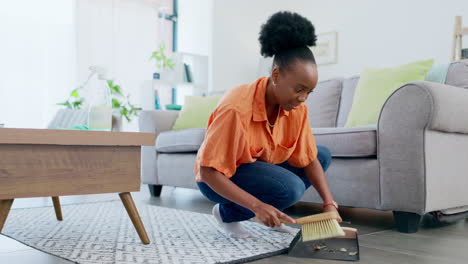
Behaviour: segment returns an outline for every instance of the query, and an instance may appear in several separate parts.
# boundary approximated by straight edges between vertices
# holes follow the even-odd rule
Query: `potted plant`
[[[166,43],[162,42],[158,50],[153,52],[150,58],[150,60],[155,60],[155,64],[156,68],[162,71],[164,71],[173,70],[175,65],[173,60],[167,56],[166,57],[165,50],[165,44]]]
[[[155,66],[160,71],[153,74],[153,79],[162,80],[166,84],[172,86],[171,91],[167,90],[170,87],[159,87],[155,93],[156,99],[156,109],[162,108],[163,103],[161,101],[162,97],[167,98],[167,96],[162,96],[161,92],[165,94],[170,94],[172,98],[172,102],[174,102],[175,92],[176,94],[176,88],[174,87],[177,83],[177,78],[175,70],[174,71],[175,65],[174,60],[166,55],[165,44],[166,43],[162,42],[158,50],[153,52],[149,60],[155,60]],[[182,106],[175,104],[170,103],[167,100],[164,105],[166,109],[173,110],[180,110]],[[158,105],[161,103],[161,106]]]
[[[122,118],[124,118],[129,122],[133,121],[133,117],[137,116],[139,111],[143,108],[136,106],[130,102],[130,95],[124,95],[120,86],[116,84],[111,80],[107,80],[107,84],[110,90],[113,112],[112,129],[118,131],[122,130]],[[68,98],[65,102],[57,103],[57,105],[64,106],[69,109],[76,109],[74,110],[82,109],[85,103],[85,98],[79,95],[80,90],[85,86],[87,82],[77,88],[72,90]]]
[[[122,91],[120,86],[115,84],[113,80],[108,80],[107,83],[111,93],[112,107],[116,113],[113,115],[118,117],[120,114],[120,119],[116,120],[117,126],[121,131],[122,121],[123,116],[128,122],[132,122],[132,118],[138,116],[138,112],[142,110],[142,108],[134,105],[130,101],[130,95],[128,94],[125,96]]]

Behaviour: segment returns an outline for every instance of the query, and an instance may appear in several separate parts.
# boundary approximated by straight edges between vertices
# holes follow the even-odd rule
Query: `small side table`
[[[155,134],[149,133],[60,130],[1,128],[0,136],[0,232],[6,220],[14,199],[29,197],[52,197],[57,219],[63,220],[60,204],[59,196],[106,193],[118,193],[141,240],[145,245],[150,243],[149,239],[130,192],[140,191],[140,173],[141,145],[155,145]]]

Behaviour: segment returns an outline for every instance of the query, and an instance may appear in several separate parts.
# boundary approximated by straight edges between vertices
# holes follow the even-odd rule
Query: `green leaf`
[[[72,97],[77,98],[79,97],[79,94],[76,89],[72,91],[71,94]]]
[[[174,69],[174,64],[172,60],[165,55],[165,51],[166,47],[164,42],[161,42],[160,46],[158,50],[153,52],[151,58],[150,56],[150,60],[155,58],[156,62],[155,66],[159,69]]]
[[[121,104],[117,99],[113,98],[112,99],[112,108],[120,108],[121,106]]]
[[[71,106],[70,102],[66,101],[68,102],[58,103],[55,105],[59,105],[64,106],[68,109],[73,109],[72,104]]]
[[[121,88],[119,85],[114,85],[113,81],[108,81],[108,85],[110,89],[111,94],[115,94],[123,96]]]
[[[73,109],[80,109],[81,107],[82,101],[77,101],[73,102]]]
[[[65,102],[56,104],[59,105],[66,106],[66,108],[71,109],[73,108],[70,102],[68,101]]]
[[[127,121],[129,120],[128,113],[128,109],[124,106],[122,106],[121,109],[121,115],[127,119]]]
[[[159,61],[161,60],[161,56],[160,56],[158,51],[154,51],[151,56],[150,58],[151,59],[149,60],[154,59],[158,61]]]
[[[113,85],[113,89],[117,94],[122,95],[123,95],[122,92],[121,87],[118,85],[114,86]]]
[[[169,68],[172,69],[174,69],[175,64],[171,61],[173,60],[169,60],[167,63]]]

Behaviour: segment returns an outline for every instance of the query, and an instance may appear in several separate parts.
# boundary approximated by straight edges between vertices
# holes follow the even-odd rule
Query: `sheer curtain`
[[[76,85],[75,78],[75,45],[75,21],[74,16],[75,0],[5,0],[0,2],[0,123],[4,123],[6,127],[39,128],[44,128],[51,119],[57,108],[55,104],[65,98],[71,86]]]

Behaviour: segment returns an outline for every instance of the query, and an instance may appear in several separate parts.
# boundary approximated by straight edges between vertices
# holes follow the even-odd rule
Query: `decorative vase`
[[[114,109],[112,113],[112,131],[117,132],[122,131],[123,122],[123,118],[119,110],[120,109]]]

